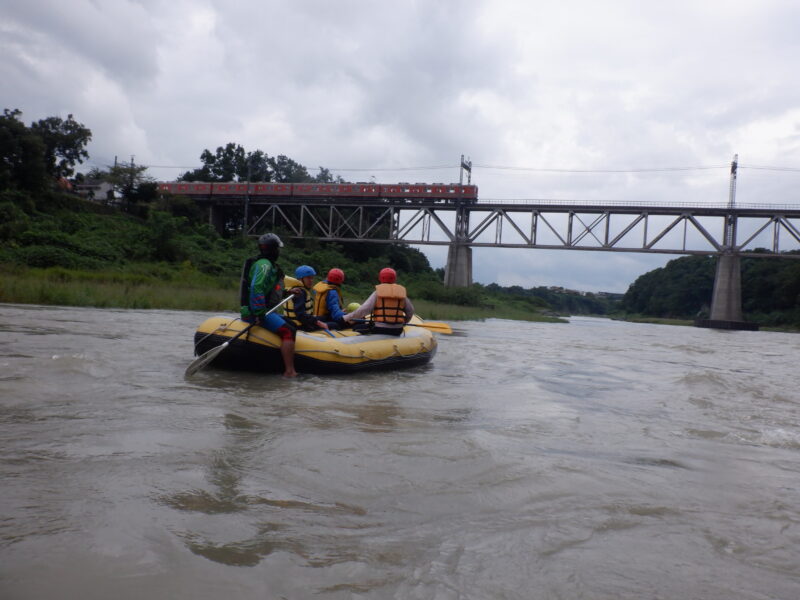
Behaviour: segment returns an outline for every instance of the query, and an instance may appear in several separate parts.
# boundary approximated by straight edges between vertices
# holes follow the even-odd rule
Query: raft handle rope
[[[209,337],[219,332],[223,332],[227,330],[234,322],[239,320],[241,320],[237,318],[227,323],[223,323],[211,332],[207,334],[195,343],[194,354],[197,355],[197,349],[199,345],[203,342]]]
[[[363,348],[359,350],[360,354],[351,354],[342,352],[340,348],[332,349],[313,349],[309,348],[295,353],[303,355],[320,354],[330,354],[339,358],[348,359],[352,359],[383,360],[377,356],[369,356]],[[420,347],[419,351],[413,351],[407,354],[403,354],[396,343],[392,345],[392,352],[383,358],[396,357],[407,357],[422,353],[430,352],[432,348],[427,346],[424,342],[420,342]],[[271,348],[276,349],[280,347],[280,344],[276,344],[271,340],[260,335],[256,332],[249,332],[246,338],[255,340],[255,343]],[[218,327],[224,330],[229,324]]]

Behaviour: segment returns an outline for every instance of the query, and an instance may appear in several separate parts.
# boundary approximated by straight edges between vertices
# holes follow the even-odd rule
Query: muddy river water
[[[572,317],[567,325],[500,321],[454,323],[456,335],[439,337],[439,352],[429,366],[396,372],[332,377],[305,375],[295,380],[206,369],[187,381],[182,375],[191,361],[193,331],[208,313],[0,305],[0,599],[56,598],[317,599],[513,599],[588,598],[800,599],[800,335],[763,332],[729,332]]]

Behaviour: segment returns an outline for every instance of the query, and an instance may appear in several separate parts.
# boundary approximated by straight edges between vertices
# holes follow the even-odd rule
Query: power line
[[[439,165],[435,166],[406,167],[366,168],[345,168],[333,167],[327,169],[330,171],[343,171],[376,172],[399,171],[439,170],[448,169],[457,169],[459,165]]]
[[[730,168],[730,163],[715,165],[642,168],[598,169],[524,167],[473,163],[473,168],[477,169],[511,171],[550,173],[567,173],[600,174],[604,173],[613,174],[662,172],[700,171],[709,170],[726,169]],[[327,171],[336,172],[392,172],[427,171],[457,169],[458,165],[438,165],[403,167],[330,167]],[[762,165],[741,165],[737,168],[744,169],[759,170],[781,172],[800,172],[800,167],[786,167]],[[184,169],[188,170],[203,169],[203,165],[145,165],[149,168],[170,169]],[[90,166],[102,166],[87,160],[86,164]]]
[[[201,169],[204,167],[198,165],[190,166],[186,166],[164,165],[146,165],[150,168],[178,169]]]
[[[533,172],[574,173],[633,173],[656,172],[691,171],[699,170],[728,169],[730,164],[705,166],[685,167],[636,168],[626,169],[578,169],[556,168],[520,167],[490,165],[474,164],[472,168],[478,168],[498,170],[507,170]]]
[[[764,170],[772,171],[787,172],[800,172],[800,168],[790,167],[764,166],[749,165],[739,165],[738,168],[741,169]]]

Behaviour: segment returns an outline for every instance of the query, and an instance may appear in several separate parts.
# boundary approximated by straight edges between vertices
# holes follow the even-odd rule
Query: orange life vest
[[[340,306],[344,306],[342,294],[338,285],[331,284],[326,281],[320,281],[312,288],[316,294],[314,298],[314,314],[321,320],[325,320],[330,316],[330,312],[327,307],[326,297],[329,290],[336,290],[339,300]]]
[[[383,283],[376,286],[376,291],[377,295],[375,305],[372,314],[372,321],[393,325],[404,324],[406,317],[405,306],[406,290],[403,285]]]

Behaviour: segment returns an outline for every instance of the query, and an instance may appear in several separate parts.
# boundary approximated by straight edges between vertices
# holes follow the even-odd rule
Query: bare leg
[[[296,377],[297,373],[294,367],[294,362],[295,340],[283,340],[281,344],[281,353],[285,367],[284,376],[288,378]]]

